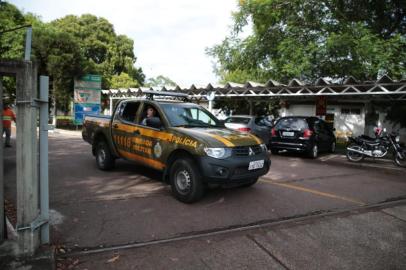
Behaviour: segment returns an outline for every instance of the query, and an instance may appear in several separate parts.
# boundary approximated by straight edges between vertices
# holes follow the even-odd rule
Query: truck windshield
[[[175,127],[183,126],[184,127],[222,127],[219,121],[209,112],[203,108],[195,105],[185,104],[161,104],[161,107],[164,111],[171,125]]]

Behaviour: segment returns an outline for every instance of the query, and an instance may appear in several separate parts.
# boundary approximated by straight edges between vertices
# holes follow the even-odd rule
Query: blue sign
[[[99,104],[79,104],[77,103],[75,104],[74,105],[75,118],[74,120],[76,125],[82,125],[85,115],[94,114],[100,114],[101,110],[101,105]]]

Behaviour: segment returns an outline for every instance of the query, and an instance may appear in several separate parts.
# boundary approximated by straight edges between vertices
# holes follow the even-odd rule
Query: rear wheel
[[[186,203],[192,203],[199,200],[203,196],[205,188],[201,177],[197,167],[193,160],[187,157],[182,157],[175,161],[171,167],[170,172],[170,180],[172,192],[175,197],[180,201]]]
[[[347,159],[353,162],[358,162],[362,160],[363,160],[364,156],[363,154],[353,151],[347,149],[347,154],[346,152]],[[356,144],[351,144],[347,147],[352,149],[362,151],[362,147]]]
[[[402,167],[406,167],[406,150],[403,149],[401,153],[399,153],[395,152],[395,158],[394,160],[396,165]]]
[[[110,149],[105,140],[101,140],[97,142],[96,149],[96,163],[99,169],[104,170],[109,170],[113,168],[114,168],[115,163],[115,159],[111,153]]]

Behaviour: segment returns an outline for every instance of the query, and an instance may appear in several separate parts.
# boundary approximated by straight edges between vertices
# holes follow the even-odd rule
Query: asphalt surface
[[[114,171],[104,172],[97,170],[91,151],[91,146],[83,142],[78,132],[57,132],[50,135],[50,204],[52,220],[52,243],[63,251],[58,254],[59,268],[63,269],[69,266],[80,269],[305,269],[406,269],[406,203],[401,199],[406,199],[406,184],[405,169],[399,168],[387,161],[366,161],[360,164],[349,163],[340,155],[323,155],[316,160],[285,154],[271,157],[272,165],[270,172],[251,188],[211,189],[200,202],[190,205],[178,202],[171,195],[169,187],[159,181],[161,175],[155,171],[120,160]],[[5,152],[6,184],[6,196],[11,200],[15,199],[15,166],[12,147]],[[375,208],[366,207],[388,201],[396,203]]]

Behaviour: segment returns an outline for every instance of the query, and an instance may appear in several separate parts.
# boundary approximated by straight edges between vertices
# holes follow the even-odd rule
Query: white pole
[[[109,112],[110,116],[112,116],[113,106],[113,99],[110,95],[109,100],[110,100],[109,107]]]
[[[40,214],[42,219],[46,222],[41,228],[41,244],[45,244],[49,243],[49,188],[48,165],[48,110],[49,76],[40,76],[40,127],[39,131],[40,135],[40,198]]]

